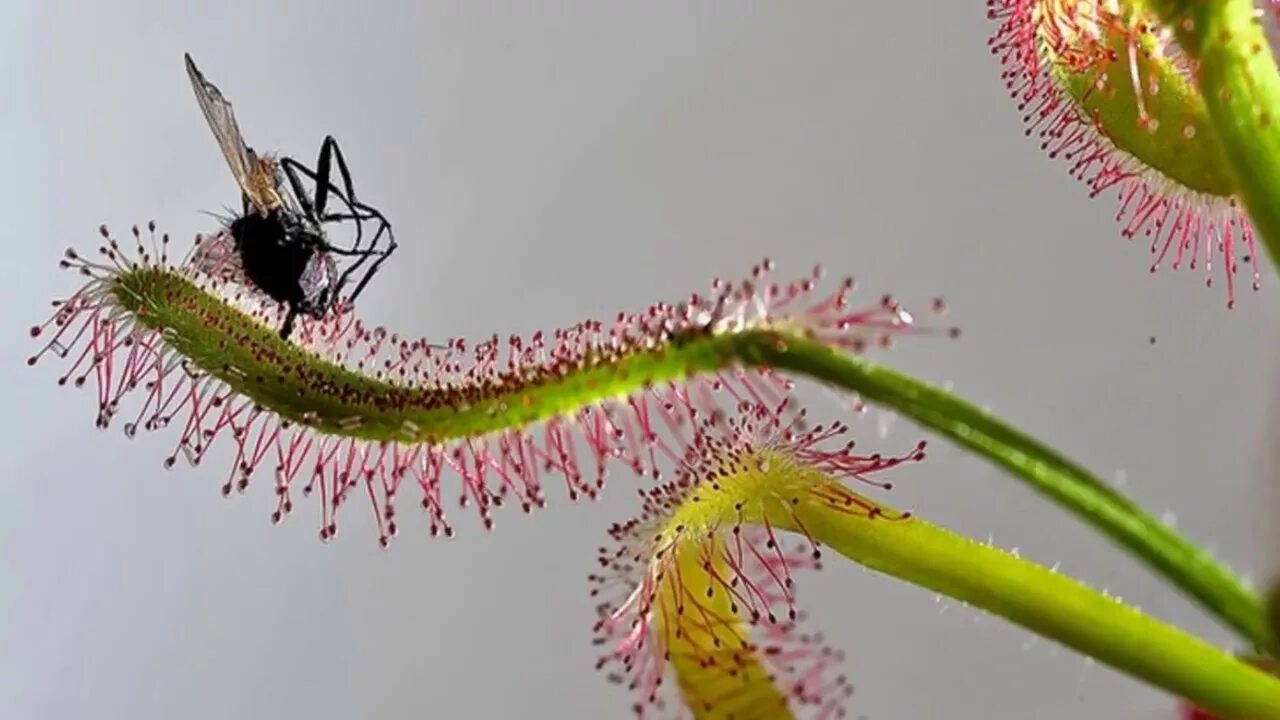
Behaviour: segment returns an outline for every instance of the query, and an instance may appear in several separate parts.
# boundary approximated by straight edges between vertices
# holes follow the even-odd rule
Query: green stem
[[[776,336],[771,343],[743,338],[742,355],[753,362],[803,374],[858,394],[861,398],[893,409],[965,447],[1014,475],[1123,546],[1261,649],[1273,651],[1278,647],[1268,628],[1266,613],[1259,598],[1226,566],[1081,467],[1039,441],[1019,431],[963,399],[887,367],[843,355],[817,343]]]
[[[1224,716],[1250,720],[1280,717],[1280,681],[1219,649],[1101,593],[1069,577],[917,519],[895,521],[849,513],[822,503],[801,503],[794,512],[813,537],[857,563],[982,608]]]
[[[1280,74],[1253,0],[1148,0],[1170,27],[1174,28],[1183,51],[1198,62],[1198,83],[1210,117],[1225,148],[1236,182],[1237,190],[1274,264],[1280,262],[1280,125]]]

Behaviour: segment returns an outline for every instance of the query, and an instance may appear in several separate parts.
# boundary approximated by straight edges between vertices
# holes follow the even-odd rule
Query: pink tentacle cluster
[[[768,681],[794,712],[821,719],[843,717],[852,686],[837,670],[844,655],[827,645],[821,635],[804,631],[805,616],[796,606],[795,573],[820,567],[820,551],[787,497],[780,504],[788,516],[748,520],[747,508],[763,500],[745,495],[732,476],[743,468],[776,457],[806,469],[855,479],[878,488],[888,486],[871,476],[925,456],[923,442],[902,456],[857,455],[852,442],[838,443],[847,430],[843,425],[807,428],[803,412],[786,400],[778,406],[745,402],[736,415],[704,418],[674,480],[641,492],[642,508],[638,516],[610,528],[612,546],[599,549],[596,572],[589,576],[592,597],[597,600],[596,644],[606,648],[597,665],[612,683],[624,686],[637,698],[632,707],[638,716],[685,717],[689,705],[741,717],[766,716],[759,685],[747,681],[753,665],[765,668]],[[866,517],[883,517],[878,507],[833,481],[807,488],[805,502],[817,502]],[[728,496],[735,515],[707,528],[673,524],[673,514],[686,503],[712,503],[716,494]],[[704,683],[703,694],[687,685],[679,698],[672,687],[674,653],[684,654],[679,663],[719,675],[727,681]],[[709,586],[693,585],[682,573],[678,554],[695,552],[697,564],[709,579]],[[801,542],[789,546],[781,525],[800,529]]]

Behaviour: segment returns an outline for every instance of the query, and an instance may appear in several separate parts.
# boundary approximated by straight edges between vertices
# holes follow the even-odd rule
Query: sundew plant
[[[315,522],[319,541],[344,540],[343,517],[370,513],[381,545],[394,553],[396,535],[422,532],[467,541],[452,517],[474,511],[489,528],[499,515],[616,492],[640,495],[632,518],[610,518],[589,577],[599,675],[626,692],[618,707],[641,717],[744,718],[834,718],[859,715],[842,655],[805,616],[805,577],[822,566],[846,561],[974,606],[1168,692],[1190,717],[1279,719],[1280,600],[1258,593],[1232,570],[1075,460],[957,394],[896,371],[890,361],[895,343],[946,343],[960,334],[943,300],[909,287],[904,298],[868,296],[839,269],[776,268],[767,258],[689,293],[526,336],[492,334],[428,342],[364,323],[357,305],[341,304],[327,317],[301,319],[288,340],[277,333],[285,310],[239,277],[216,271],[206,260],[232,242],[225,230],[182,244],[149,222],[121,233],[102,227],[96,244],[67,250],[59,262],[78,282],[31,331],[30,366],[57,365],[57,383],[94,394],[97,425],[124,434],[165,433],[174,443],[163,465],[201,467],[229,494],[260,490],[271,522]],[[1271,47],[1275,8],[1248,0],[988,0],[989,49],[1030,138],[1092,193],[1113,200],[1122,235],[1151,243],[1152,267],[1195,268],[1233,304],[1243,291],[1267,287],[1280,247],[1280,73]],[[984,460],[1106,538],[1235,633],[1236,647],[1217,647],[1079,580],[984,541],[968,538],[888,502],[891,485],[931,454],[926,442],[862,438],[838,409],[805,407],[795,391],[799,382],[817,383],[845,399],[848,414],[873,406],[891,411]],[[214,447],[231,447],[233,462],[202,467]]]

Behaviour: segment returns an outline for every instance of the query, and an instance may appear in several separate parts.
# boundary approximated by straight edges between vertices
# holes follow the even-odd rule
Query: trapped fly
[[[185,55],[186,69],[199,104],[241,192],[243,211],[228,223],[225,231],[203,242],[195,261],[201,269],[250,285],[288,308],[279,333],[287,339],[299,314],[322,319],[341,301],[352,304],[397,246],[389,221],[380,211],[356,199],[350,172],[339,146],[331,135],[324,138],[314,170],[288,156],[259,155],[245,143],[229,101],[199,70],[189,54]],[[332,244],[325,231],[326,224],[354,222],[354,239],[348,247]],[[366,243],[364,223],[377,221],[377,229]],[[342,186],[335,185],[330,176],[335,161]],[[345,298],[341,294],[353,280],[355,286]],[[342,205],[335,209],[330,207],[331,197]],[[306,180],[314,186],[313,192],[307,193]]]

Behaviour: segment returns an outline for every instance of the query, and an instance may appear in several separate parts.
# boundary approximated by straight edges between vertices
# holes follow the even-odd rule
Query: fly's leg
[[[325,136],[314,171],[291,158],[281,158],[281,165],[310,220],[317,223],[351,221],[356,223],[356,237],[352,248],[341,248],[326,243],[326,250],[338,255],[357,257],[356,261],[341,274],[335,286],[335,296],[368,261],[372,260],[347,301],[353,302],[387,258],[398,248],[389,221],[380,211],[356,199],[350,171],[340,148],[332,136]],[[364,233],[363,222],[373,220],[378,221],[378,227],[368,247],[363,247]],[[330,193],[344,205],[347,212],[327,212]],[[316,190],[314,198],[308,198],[300,176],[304,176],[315,182]],[[332,168],[335,158],[343,188],[336,187],[331,179]],[[385,235],[387,247],[379,247]]]
[[[297,308],[290,302],[287,313],[279,332],[281,339],[287,341],[293,330],[298,314]]]
[[[382,212],[356,199],[351,173],[339,146],[333,136],[325,136],[314,171],[290,157],[281,158],[280,162],[288,177],[295,193],[308,209],[310,218],[318,224],[351,220],[357,222],[357,237],[352,250],[362,250],[363,230],[362,221],[376,220],[389,231],[390,223]],[[347,212],[328,212],[328,200],[330,193],[346,206]],[[304,176],[314,182],[316,187],[314,198],[308,198],[299,176]],[[343,188],[338,188],[331,178],[332,168],[335,159]],[[368,250],[375,251],[379,232]]]
[[[381,265],[391,254],[398,247],[391,232],[389,224],[383,223],[375,235],[374,243],[376,248],[376,243],[385,231],[390,243],[384,252],[370,251],[372,254],[363,257],[341,275],[336,288],[341,289],[349,280],[354,271],[366,260],[372,257],[376,258],[363,275],[355,288],[348,297],[348,302],[354,302],[360,293],[377,272]]]
[[[367,250],[373,254],[364,256],[344,272],[338,281],[338,289],[342,288],[365,261],[371,258],[375,258],[347,299],[352,303],[375,274],[385,260],[393,253],[397,246],[390,223],[380,211],[357,200],[350,171],[340,147],[332,136],[326,136],[317,163],[316,174],[325,181],[318,185],[316,207],[321,218],[326,221],[350,219],[355,221],[357,228],[357,239],[353,249],[360,250],[364,220],[374,220],[378,221],[378,228]],[[332,185],[330,181],[330,161],[335,159],[345,192],[345,198],[341,193],[335,192],[348,208],[349,214],[325,214],[325,194]],[[385,249],[379,250],[379,242],[385,234],[388,243]]]
[[[289,182],[295,196],[302,208],[304,214],[309,221],[317,227],[320,223],[312,200],[308,195],[298,174],[299,169],[310,176],[314,177],[307,169],[290,158],[280,158],[280,166]]]

